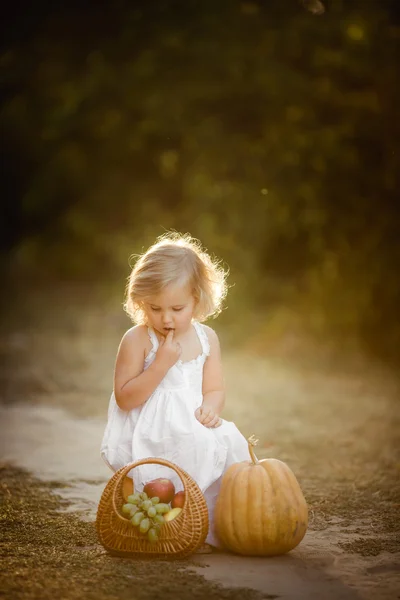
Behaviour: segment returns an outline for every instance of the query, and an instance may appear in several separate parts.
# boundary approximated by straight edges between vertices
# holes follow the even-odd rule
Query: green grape
[[[149,508],[153,506],[151,500],[146,500],[142,502],[142,509],[147,512],[149,509]]]
[[[147,493],[143,492],[142,492],[138,495],[140,495],[140,499],[143,500],[147,500],[148,498],[148,497]]]
[[[161,532],[162,525],[158,523],[155,523],[153,519],[152,520],[152,527],[156,530],[158,534]]]
[[[130,505],[130,516],[133,517],[133,515],[137,513],[139,511],[139,507],[135,505]]]
[[[129,504],[130,503],[136,505],[139,503],[140,498],[139,493],[135,492],[137,493],[131,494],[133,495],[128,496],[127,500]]]
[[[164,503],[160,503],[155,506],[157,514],[164,514],[170,511],[170,507],[168,504]]]
[[[148,516],[152,518],[152,517],[156,516],[157,512],[155,506],[151,506],[147,511]]]
[[[144,518],[145,516],[143,512],[136,512],[132,518],[131,517],[131,521],[134,526],[138,526]]]
[[[159,497],[155,497],[151,498],[151,501],[153,505],[155,505],[159,503],[160,501]]]
[[[125,514],[130,514],[131,510],[131,509],[133,505],[129,503],[127,503],[122,506],[122,512]]]
[[[150,520],[147,518],[145,518],[141,520],[139,528],[141,533],[147,533],[150,527]]]
[[[157,530],[153,527],[152,527],[148,530],[147,534],[148,540],[152,543],[154,543],[158,541],[158,539],[159,539]]]
[[[158,525],[161,527],[165,522],[163,515],[159,514],[156,514],[153,518],[153,520],[154,524]]]

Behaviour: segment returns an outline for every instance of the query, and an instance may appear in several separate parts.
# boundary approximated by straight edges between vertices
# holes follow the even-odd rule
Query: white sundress
[[[124,411],[119,408],[112,392],[108,412],[108,420],[101,446],[101,457],[114,472],[129,463],[150,457],[164,458],[185,470],[198,484],[204,495],[208,506],[210,527],[206,542],[216,546],[221,546],[214,530],[214,509],[223,474],[231,464],[250,459],[247,441],[233,422],[222,420],[222,424],[216,428],[207,428],[197,420],[194,413],[203,401],[202,391],[203,371],[204,364],[210,352],[209,342],[204,326],[194,320],[193,325],[201,343],[202,353],[195,359],[185,362],[180,360],[170,368],[162,381],[147,401],[142,405],[129,411]],[[135,489],[141,491],[146,482],[159,477],[166,477],[172,480],[177,491],[183,490],[183,483],[177,474],[169,468],[160,465],[150,464],[134,468],[130,474],[134,481]],[[148,328],[148,333],[153,347],[145,359],[144,369],[148,368],[155,358],[159,343],[153,328]]]

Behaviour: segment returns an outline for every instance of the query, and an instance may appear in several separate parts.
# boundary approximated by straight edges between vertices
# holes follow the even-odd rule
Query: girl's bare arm
[[[210,345],[210,354],[205,362],[203,374],[203,401],[201,407],[200,421],[206,426],[213,427],[217,425],[219,421],[219,417],[225,405],[225,388],[223,376],[220,346],[218,337],[214,330],[207,326],[206,330]]]
[[[129,329],[123,337],[118,350],[115,367],[114,378],[114,392],[117,404],[123,411],[128,411],[145,403],[160,383],[169,369],[169,365],[164,361],[155,359],[151,365],[144,371],[144,365],[145,351],[147,339],[147,332],[145,327],[140,326]]]

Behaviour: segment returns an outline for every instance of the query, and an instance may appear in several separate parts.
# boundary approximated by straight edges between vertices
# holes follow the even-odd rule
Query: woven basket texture
[[[152,558],[164,560],[181,559],[195,552],[204,543],[207,536],[209,525],[207,505],[204,496],[196,483],[188,473],[170,461],[158,458],[147,458],[127,465],[115,472],[103,491],[98,507],[96,521],[96,527],[100,543],[111,554],[116,556],[134,558]],[[134,468],[145,464],[154,464],[163,465],[175,471],[182,481],[185,493],[185,501],[181,512],[176,518],[164,524],[161,528],[158,541],[153,543],[149,542],[146,535],[140,533],[139,528],[132,525],[129,519],[122,511],[122,507],[125,502],[123,495],[123,482],[128,473]]]

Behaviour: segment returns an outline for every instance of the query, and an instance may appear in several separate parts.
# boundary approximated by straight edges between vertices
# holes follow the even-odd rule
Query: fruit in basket
[[[157,514],[164,514],[170,511],[170,507],[169,504],[164,503],[160,503],[156,505],[155,506]]]
[[[155,517],[157,513],[155,506],[151,506],[147,511],[148,516],[151,518]]]
[[[128,503],[126,504],[124,504],[122,508],[122,512],[129,518],[133,517],[133,516],[136,512],[140,510],[138,506]]]
[[[164,518],[166,522],[172,521],[174,519],[182,512],[182,508],[177,507],[172,509],[169,512],[164,515]]]
[[[133,488],[133,479],[127,476],[123,479],[122,488],[122,494],[125,501],[126,503],[128,500],[128,496],[133,494],[134,489]]]
[[[152,522],[157,526],[157,525],[162,526],[165,522],[164,516],[160,514],[156,514],[154,518],[153,516]]]
[[[143,533],[147,533],[150,527],[150,519],[148,518],[143,518],[140,523],[139,527],[140,533],[145,534]]]
[[[167,503],[171,502],[175,494],[175,487],[172,481],[166,478],[158,478],[145,484],[143,491],[149,497],[158,497],[161,503]]]
[[[306,533],[308,522],[308,512],[307,505],[297,479],[291,470],[284,462],[272,458],[258,461],[253,449],[257,442],[252,435],[248,440],[251,460],[232,464],[223,475],[220,491],[217,500],[215,514],[215,523],[217,535],[227,549],[242,555],[279,555],[290,551],[300,543]]]
[[[175,494],[175,495],[171,503],[171,507],[174,508],[183,508],[185,497],[185,493],[184,491],[180,491]]]
[[[153,504],[151,500],[149,499],[147,500],[142,501],[141,505],[141,509],[145,511],[146,513],[149,509],[149,508],[153,506]]]
[[[145,517],[145,516],[144,512],[139,511],[138,513],[137,511],[131,519],[131,523],[135,526],[139,526],[141,522]]]
[[[132,504],[134,505],[138,505],[140,501],[140,494],[138,493],[133,493],[127,497],[127,502]]]
[[[127,503],[122,506],[122,512],[125,514],[130,515],[132,507],[135,506],[129,503]]]
[[[148,530],[147,535],[147,537],[150,542],[153,543],[157,542],[159,538],[157,529],[153,527],[152,527]]]
[[[159,535],[162,527],[162,525],[158,524],[154,524],[153,522],[152,527],[157,531],[157,535]]]

